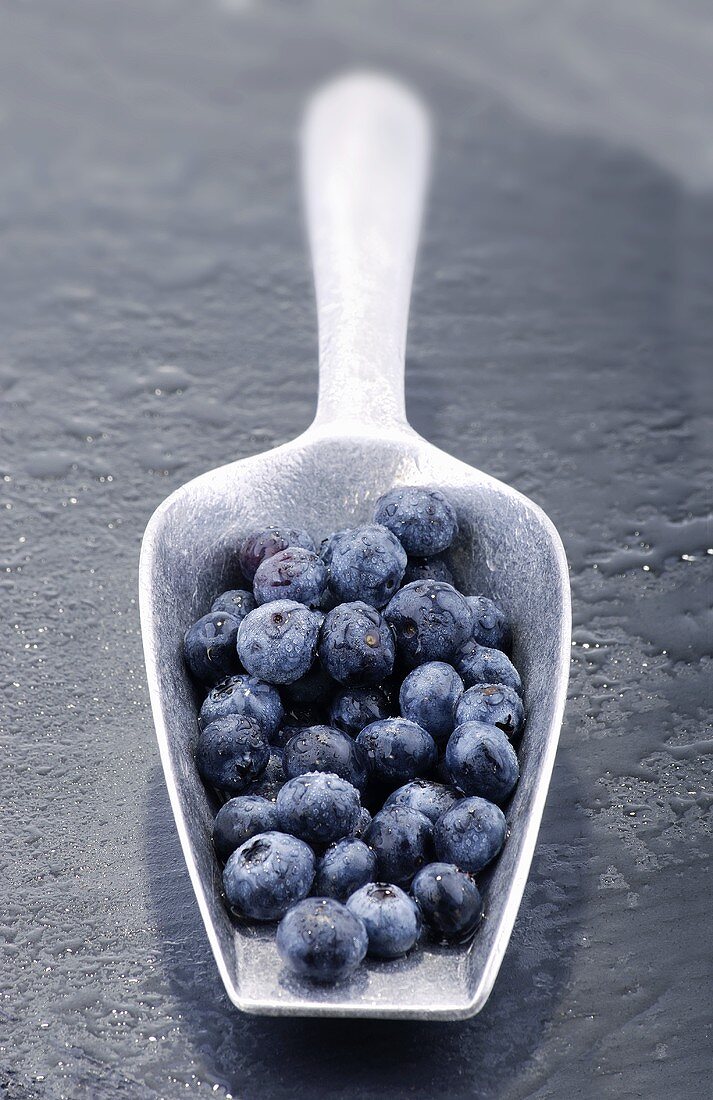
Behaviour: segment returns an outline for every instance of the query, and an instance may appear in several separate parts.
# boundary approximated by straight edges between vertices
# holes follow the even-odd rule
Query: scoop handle
[[[404,390],[406,332],[415,259],[428,172],[430,136],[429,118],[420,102],[407,88],[390,78],[369,74],[352,74],[328,84],[314,96],[307,108],[302,135],[302,168],[308,232],[315,278],[319,340],[319,396],[314,428],[407,430]]]

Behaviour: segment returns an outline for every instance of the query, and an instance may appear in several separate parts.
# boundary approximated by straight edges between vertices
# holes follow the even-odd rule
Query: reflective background
[[[2,785],[0,1087],[9,1098],[344,1097],[546,1098],[705,1095],[710,1060],[710,898],[712,549],[710,468],[713,211],[713,17],[705,3],[466,3],[290,3],[8,1],[0,17],[0,597]],[[302,98],[321,79],[355,63],[384,67],[412,81],[432,105],[438,135],[437,160],[412,309],[407,378],[409,418],[432,442],[520,488],[544,506],[560,528],[571,563],[575,621],[571,697],[535,863],[507,958],[484,1014],[465,1024],[417,1025],[258,1020],[238,1015],[226,1001],[200,925],[164,791],[145,690],[136,600],[138,546],[146,519],[168,491],[207,468],[270,447],[298,433],[312,418],[316,388],[314,311],[295,169],[295,134]]]

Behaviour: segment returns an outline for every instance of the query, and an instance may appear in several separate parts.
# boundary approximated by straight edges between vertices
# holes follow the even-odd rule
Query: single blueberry
[[[467,596],[466,600],[472,612],[473,620],[472,639],[480,645],[501,650],[509,650],[511,645],[511,631],[507,618],[495,602],[484,596]]]
[[[285,684],[293,682],[304,676],[311,666],[315,657],[319,632],[319,620],[313,612],[303,605],[293,601],[279,600],[262,605],[250,613],[240,625],[238,632],[237,647],[240,658],[247,671],[272,684]]]
[[[243,714],[256,719],[266,737],[270,740],[275,736],[282,722],[284,715],[281,699],[275,687],[256,677],[245,674],[238,674],[220,681],[209,693],[202,705],[199,716],[199,724],[204,727],[217,719],[234,714]]]
[[[376,855],[362,840],[352,837],[346,837],[329,846],[319,861],[312,892],[317,896],[334,898],[340,901],[345,901],[356,890],[368,882],[374,881],[376,869]]]
[[[339,539],[344,535],[348,534],[350,529],[342,529],[337,531],[333,532],[322,540],[319,549],[319,554],[327,569],[331,564],[332,556],[336,545]]]
[[[287,547],[262,561],[256,572],[253,583],[255,598],[258,605],[277,600],[292,600],[314,608],[319,605],[327,584],[327,569],[316,553],[302,547]]]
[[[313,772],[299,775],[287,781],[278,793],[277,806],[282,829],[313,844],[329,844],[352,833],[360,818],[361,806],[358,789],[334,773]]]
[[[329,587],[334,596],[342,603],[360,601],[377,608],[383,607],[397,590],[402,580],[407,561],[406,553],[397,538],[386,528],[375,525],[366,525],[352,530],[344,531],[331,541],[323,557],[327,557],[329,574]]]
[[[275,803],[253,794],[247,794],[230,799],[219,810],[213,825],[213,843],[217,856],[224,861],[239,847],[254,835],[279,829],[279,821]]]
[[[470,687],[478,683],[504,684],[519,694],[522,694],[522,683],[519,674],[507,656],[500,650],[482,646],[471,639],[462,646],[454,661],[455,666],[466,686]]]
[[[410,807],[424,814],[433,823],[454,804],[461,797],[451,786],[421,778],[409,782],[391,793],[384,803],[384,809],[393,805]]]
[[[465,795],[477,795],[497,803],[504,801],[513,791],[519,779],[518,759],[505,733],[498,727],[491,724],[469,721],[457,727],[449,739],[446,751],[446,765],[454,783]]]
[[[481,683],[469,688],[460,699],[456,711],[456,725],[471,721],[483,722],[498,726],[511,738],[518,737],[524,725],[524,709],[522,701],[514,689],[504,684]]]
[[[396,885],[379,882],[366,884],[354,893],[347,901],[347,908],[364,922],[368,937],[368,954],[384,958],[395,958],[407,953],[418,940],[421,930],[421,919],[419,911],[413,900]]]
[[[332,772],[361,790],[369,777],[369,764],[364,749],[347,734],[328,726],[306,726],[295,733],[286,744],[284,758],[285,773],[289,779],[311,772]]]
[[[390,711],[389,700],[381,687],[364,687],[342,688],[333,698],[330,708],[330,723],[354,738],[362,729],[373,722],[389,716]]]
[[[432,580],[443,581],[455,587],[454,577],[446,561],[440,555],[428,558],[409,557],[402,581],[403,586],[412,582],[422,580]]]
[[[409,669],[430,661],[451,662],[468,638],[472,627],[472,614],[465,598],[448,583],[436,581],[417,581],[409,584],[396,593],[384,612],[384,617],[395,633],[399,662]]]
[[[463,943],[472,937],[482,918],[482,899],[476,883],[472,877],[452,864],[435,862],[428,865],[420,870],[413,880],[411,892],[418,904],[422,915],[431,935],[438,943]]]
[[[409,556],[429,557],[440,553],[449,547],[456,535],[458,528],[456,515],[452,505],[442,491],[416,486],[396,487],[382,495],[377,502],[375,512],[375,522],[387,527],[400,541]]]
[[[329,703],[336,686],[334,682],[324,669],[320,661],[316,659],[310,669],[299,679],[282,687],[281,694],[287,709],[300,708],[317,704],[325,706]]]
[[[258,795],[272,802],[276,800],[277,794],[287,778],[284,771],[284,758],[283,750],[277,747],[270,746],[270,756],[265,769],[258,779],[254,780],[247,789],[246,793]]]
[[[270,756],[270,748],[257,720],[246,715],[232,715],[215,720],[199,733],[195,754],[196,766],[204,782],[220,789],[237,794],[241,793],[264,771]]]
[[[224,592],[216,598],[211,607],[211,612],[217,613],[222,612],[229,614],[239,622],[251,611],[255,609],[256,605],[255,599],[251,592],[241,589],[235,589]]]
[[[245,577],[249,582],[253,581],[258,568],[263,560],[289,547],[301,547],[314,552],[316,548],[313,539],[306,531],[274,526],[258,531],[252,532],[243,542],[239,557],[240,568]]]
[[[506,833],[506,819],[499,807],[480,797],[474,796],[461,799],[437,821],[434,827],[434,838],[436,854],[440,861],[452,863],[464,871],[476,874],[496,857],[504,844]]]
[[[353,831],[352,835],[358,839],[362,839],[372,821],[372,816],[366,807],[362,807],[359,819]]]
[[[226,676],[238,671],[240,666],[236,649],[236,643],[239,626],[238,620],[222,611],[209,613],[201,618],[186,631],[184,638],[184,658],[191,675],[203,685],[212,686]]]
[[[385,620],[377,610],[361,601],[339,605],[327,614],[319,637],[319,655],[325,669],[333,679],[345,686],[370,686],[378,683],[390,674],[393,668],[395,653],[394,638]]]
[[[316,864],[314,854],[308,844],[297,838],[278,831],[270,831],[254,835],[229,856],[223,874],[223,883],[228,903],[238,916],[259,921],[277,921],[296,903],[308,895],[314,878]]]
[[[428,731],[437,742],[446,739],[454,729],[456,708],[464,690],[463,682],[453,667],[443,662],[433,661],[419,666],[408,674],[401,685],[399,699],[402,716],[418,724]]]
[[[399,885],[407,885],[418,870],[432,859],[433,831],[432,823],[424,814],[408,806],[392,805],[384,808],[375,815],[363,838],[376,854],[378,878],[383,881],[393,882]]]
[[[378,782],[393,788],[430,771],[437,763],[437,749],[432,737],[421,727],[415,723],[401,718],[387,718],[370,724],[357,735],[356,743],[366,751],[372,776]]]
[[[368,940],[366,929],[361,919],[339,902],[331,898],[307,898],[289,910],[278,926],[276,940],[277,950],[286,966],[299,977],[319,982],[334,983],[343,979],[355,970],[367,952]]]

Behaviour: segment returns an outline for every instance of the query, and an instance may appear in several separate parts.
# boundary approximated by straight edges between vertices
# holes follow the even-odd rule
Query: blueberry
[[[276,800],[277,794],[287,778],[284,771],[283,750],[270,745],[270,755],[265,769],[259,778],[252,782],[245,793],[258,795],[272,802]]]
[[[519,694],[522,694],[522,685],[520,676],[508,657],[500,650],[481,646],[471,639],[460,650],[454,662],[456,668],[467,688],[479,683],[505,684]]]
[[[236,646],[239,625],[238,620],[224,612],[211,612],[201,618],[186,631],[184,638],[184,658],[187,666],[194,678],[203,684],[211,686],[226,676],[238,671],[240,666]]]
[[[416,723],[400,718],[388,718],[372,723],[359,733],[355,742],[366,751],[372,776],[379,782],[393,788],[428,772],[435,766],[437,759],[437,750],[431,735]]]
[[[200,726],[206,726],[217,719],[233,714],[243,714],[256,719],[266,737],[270,740],[275,736],[283,720],[283,708],[278,691],[271,685],[253,676],[245,674],[239,674],[220,681],[209,693],[202,705],[199,717]]]
[[[481,684],[469,688],[463,695],[456,709],[456,726],[468,721],[489,723],[498,726],[511,738],[518,736],[524,724],[524,708],[521,700],[516,691],[504,684]]]
[[[274,803],[256,795],[248,794],[232,798],[221,807],[215,819],[213,827],[213,842],[216,853],[223,862],[239,847],[253,836],[259,833],[279,829],[277,809]]]
[[[395,656],[394,638],[386,622],[378,611],[361,601],[339,605],[327,614],[320,633],[319,646],[319,655],[323,665],[330,676],[344,686],[367,686],[377,684],[391,673]]]
[[[472,614],[465,598],[447,583],[436,581],[416,581],[403,587],[393,598],[384,612],[384,617],[395,632],[399,662],[409,669],[430,661],[451,661],[469,637],[472,626]]]
[[[482,899],[476,883],[470,875],[458,869],[455,865],[446,863],[432,863],[421,869],[412,881],[411,892],[418,904],[422,915],[432,937],[440,943],[463,943],[472,937],[482,918]]]
[[[349,975],[364,958],[368,945],[368,937],[363,922],[340,902],[330,898],[321,897],[302,900],[284,916],[278,927],[276,941],[277,950],[286,966],[299,977],[319,982],[335,983]]]
[[[424,814],[408,806],[390,805],[375,815],[363,839],[375,851],[377,862],[378,879],[407,886],[416,872],[432,859],[433,826],[431,822]]]
[[[393,805],[410,807],[425,815],[433,823],[461,797],[451,786],[425,779],[420,778],[411,781],[391,793],[384,803],[384,809]]]
[[[354,738],[366,726],[389,715],[389,701],[384,691],[378,687],[355,687],[341,689],[333,698],[330,708],[330,723]]]
[[[314,552],[316,548],[313,539],[306,531],[273,526],[250,534],[243,542],[239,557],[240,568],[247,580],[252,582],[259,566],[264,559],[290,547],[301,547]]]
[[[463,682],[451,665],[435,660],[419,666],[407,675],[401,686],[399,698],[401,715],[425,728],[436,741],[447,739],[454,727],[456,707],[463,693]]]
[[[228,859],[223,874],[223,883],[229,905],[239,916],[260,921],[279,920],[292,905],[306,897],[310,890],[315,872],[315,857],[310,847],[300,839],[277,831],[268,831],[254,836],[241,845]]]
[[[251,611],[255,609],[256,605],[255,599],[251,592],[241,589],[236,589],[224,592],[216,598],[211,607],[211,612],[223,612],[229,614],[239,622]]]
[[[421,918],[415,902],[396,885],[383,883],[369,883],[358,890],[348,899],[347,908],[364,922],[368,937],[368,954],[384,958],[395,958],[405,954],[414,946],[421,932]]]
[[[519,778],[519,769],[517,757],[505,733],[495,725],[469,721],[457,727],[449,739],[445,755],[447,767],[455,785],[467,795],[477,795],[497,803],[504,801],[513,791]]]
[[[445,495],[441,491],[415,486],[393,488],[378,499],[375,511],[375,522],[387,527],[400,541],[409,556],[428,557],[438,554],[449,547],[456,535],[458,529],[455,511]]]
[[[240,658],[248,672],[272,684],[284,684],[291,683],[304,676],[314,661],[319,631],[319,620],[315,614],[303,605],[293,601],[279,600],[262,605],[250,613],[239,626],[237,646]]]
[[[402,581],[402,585],[421,580],[433,580],[442,581],[454,586],[454,577],[446,561],[440,555],[428,558],[409,557]]]
[[[495,602],[484,596],[467,596],[466,599],[471,609],[473,617],[472,639],[482,646],[504,650],[509,650],[511,643],[511,633],[509,623],[502,611]]]
[[[247,715],[232,715],[216,720],[204,728],[199,735],[195,753],[196,766],[204,782],[223,790],[238,794],[243,792],[264,770],[270,757],[270,748],[258,722]]]
[[[402,580],[407,561],[406,553],[397,538],[386,528],[376,525],[368,525],[342,532],[332,540],[323,556],[328,562],[330,591],[341,602],[361,601],[378,608],[386,604],[399,587]]]
[[[376,855],[362,840],[352,837],[347,837],[331,845],[318,861],[313,893],[321,897],[331,897],[343,902],[356,890],[368,882],[374,881],[376,868]]]
[[[366,752],[344,732],[325,725],[318,725],[299,729],[288,742],[284,751],[285,774],[290,778],[310,772],[325,772],[334,773],[361,790],[365,786],[370,772]]]
[[[322,540],[320,545],[319,552],[321,558],[327,568],[330,566],[335,546],[340,538],[344,535],[349,534],[349,529],[342,529],[332,533]]]
[[[258,605],[280,599],[294,600],[315,609],[319,604],[327,585],[327,570],[320,558],[313,552],[302,547],[288,547],[261,561],[254,578],[254,594]]]
[[[358,790],[345,780],[333,773],[314,772],[300,775],[287,781],[277,796],[277,806],[283,830],[308,842],[318,844],[328,844],[351,834],[359,821],[361,806]]]
[[[288,709],[308,707],[314,704],[326,705],[331,698],[336,685],[324,669],[318,658],[304,675],[292,683],[283,686],[281,694]]]
[[[359,819],[353,831],[352,835],[358,839],[362,839],[372,821],[372,817],[368,810],[364,806],[362,808]]]
[[[506,819],[501,810],[494,804],[480,797],[468,797],[460,800],[438,820],[434,828],[434,840],[438,860],[453,863],[463,871],[477,873],[496,857],[504,844],[506,832]]]

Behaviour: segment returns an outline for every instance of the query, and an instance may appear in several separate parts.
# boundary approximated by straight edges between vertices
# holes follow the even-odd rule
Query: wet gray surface
[[[711,556],[710,485],[713,204],[699,165],[655,141],[657,126],[611,124],[584,90],[570,89],[542,44],[563,42],[566,4],[538,23],[536,4],[511,7],[512,37],[490,39],[495,8],[478,23],[467,4],[442,17],[415,3],[413,21],[380,27],[316,3],[44,3],[6,5],[0,42],[0,266],[1,512],[2,934],[0,1088],[15,1098],[390,1096],[517,1098],[704,1096],[710,1069]],[[496,989],[482,1015],[466,1024],[321,1023],[243,1018],[226,1001],[200,926],[163,787],[144,684],[136,599],[137,554],[144,522],[169,490],[208,467],[278,444],[308,425],[315,403],[315,337],[310,278],[301,231],[292,144],[299,102],[313,83],[342,65],[364,60],[393,66],[417,82],[434,106],[440,137],[439,159],[413,305],[407,381],[411,421],[430,440],[531,494],[558,523],[570,557],[575,613],[571,698],[531,879]],[[514,46],[529,39],[570,117],[553,117]]]

